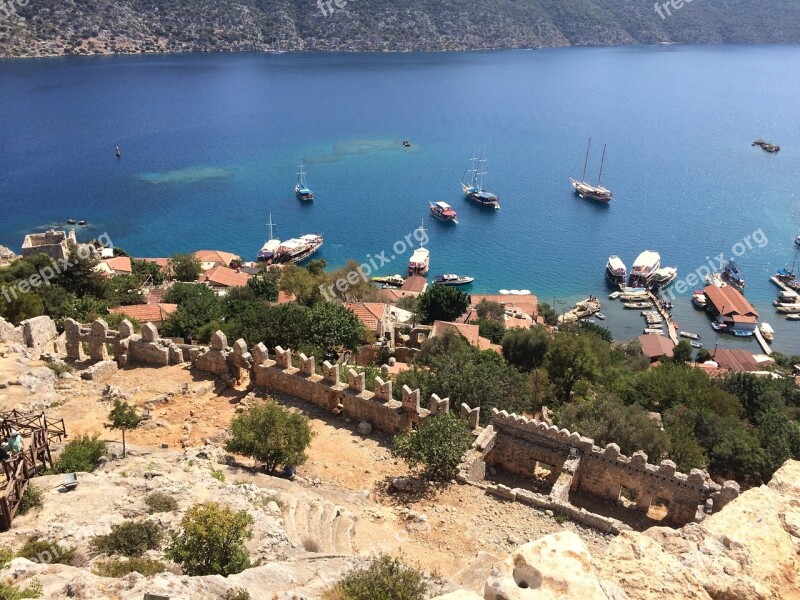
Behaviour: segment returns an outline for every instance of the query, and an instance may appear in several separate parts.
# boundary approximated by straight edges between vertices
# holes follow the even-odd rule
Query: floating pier
[[[648,296],[653,302],[657,311],[661,314],[668,328],[668,334],[673,344],[677,345],[679,341],[677,333],[669,312],[659,304],[659,299],[652,291],[648,290]]]

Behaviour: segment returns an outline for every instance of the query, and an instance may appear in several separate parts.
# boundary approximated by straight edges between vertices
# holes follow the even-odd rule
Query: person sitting
[[[7,442],[11,455],[21,453],[23,444],[22,438],[19,432],[15,430],[12,430]]]

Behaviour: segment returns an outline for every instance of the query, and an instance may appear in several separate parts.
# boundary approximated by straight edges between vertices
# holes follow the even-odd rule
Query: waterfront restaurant
[[[711,285],[704,288],[704,293],[707,299],[709,310],[717,322],[728,327],[730,331],[755,331],[759,314],[755,308],[751,305],[737,289],[732,286],[719,287]]]

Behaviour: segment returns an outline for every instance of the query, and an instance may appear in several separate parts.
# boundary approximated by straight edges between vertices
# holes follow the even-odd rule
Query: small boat
[[[324,241],[322,235],[312,234],[307,234],[297,238],[292,238],[281,243],[276,252],[272,262],[276,264],[300,263],[306,260],[322,246]]]
[[[298,167],[298,179],[295,188],[295,192],[298,199],[305,201],[309,201],[314,199],[314,195],[312,191],[308,186],[306,181],[306,177],[303,164],[301,163]]]
[[[794,245],[799,248],[800,248],[800,234],[796,236],[794,240]]]
[[[76,220],[74,219],[69,219],[65,222],[70,225],[74,225],[76,224]]]
[[[741,277],[741,273],[737,263],[733,260],[729,260],[723,269],[722,276],[723,280],[741,292],[743,292],[746,285],[745,280]]]
[[[719,273],[713,273],[706,276],[705,281],[707,285],[712,285],[719,288],[726,287],[727,284]]]
[[[399,274],[394,275],[374,277],[370,278],[373,282],[382,284],[388,287],[401,287],[405,283],[405,279]]]
[[[647,328],[643,329],[643,334],[649,334],[664,335],[664,331],[662,329],[652,328]]]
[[[611,201],[613,197],[612,191],[600,186],[602,175],[606,150],[606,146],[604,146],[597,184],[593,185],[586,181],[586,172],[591,144],[591,137],[587,146],[582,177],[580,181],[570,178],[571,183],[576,192],[581,198],[594,200],[603,203],[607,203]]]
[[[688,332],[684,331],[680,331],[678,336],[683,337],[692,340],[700,340],[701,336],[695,333]]]
[[[787,320],[796,321],[800,321],[800,314],[788,314],[786,317]]]
[[[606,269],[606,277],[611,284],[619,286],[624,286],[627,280],[627,268],[621,259],[617,256],[610,256],[607,262]]]
[[[776,311],[781,314],[800,314],[800,302],[795,304],[782,304],[776,307]]]
[[[718,331],[723,332],[728,331],[728,326],[724,324],[716,322],[717,321],[712,321],[711,324],[712,328],[716,331]]]
[[[598,323],[593,319],[591,318],[584,318],[586,319],[581,319],[581,322],[584,323],[595,325]]]
[[[622,306],[626,309],[633,310],[640,309],[649,308],[653,306],[652,302],[637,301],[639,302],[624,302]]]
[[[793,304],[800,303],[800,294],[792,290],[781,290],[778,295],[778,298],[772,303],[775,307],[788,304]]]
[[[403,139],[402,145],[405,147],[410,147],[411,145],[411,144],[408,139],[404,140]]]
[[[649,287],[655,274],[660,268],[660,255],[657,251],[647,250],[639,255],[633,264],[629,278],[629,286],[634,287],[645,288]]]
[[[117,146],[115,152],[115,154],[117,158],[121,157],[121,151],[119,147],[120,146]]]
[[[676,267],[664,267],[655,271],[652,281],[652,287],[655,289],[662,289],[667,287],[674,282],[678,275],[678,271]]]
[[[774,340],[774,331],[772,327],[768,323],[764,322],[759,325],[759,330],[761,334],[766,341],[771,342]]]
[[[628,301],[650,301],[650,296],[645,293],[621,293],[621,299],[623,302]]]
[[[594,315],[600,320],[605,320],[606,318],[606,317],[603,313],[599,313],[599,312]]]
[[[268,225],[269,227],[269,237],[262,246],[257,255],[257,261],[269,264],[272,262],[282,243],[274,235],[274,224],[272,221],[272,217],[270,212]]]
[[[618,291],[616,291],[609,294],[609,299],[614,300],[618,299],[620,297],[622,292]]]
[[[446,222],[450,222],[458,224],[457,213],[450,205],[442,201],[430,202],[430,209],[433,216],[439,220]]]
[[[695,341],[690,342],[690,343],[693,348],[700,349],[704,346],[703,345],[701,342]]]
[[[410,276],[417,275],[425,275],[429,272],[430,256],[429,251],[422,245],[414,251],[409,261],[409,265],[408,272]],[[424,233],[424,219],[419,229]]]
[[[705,309],[707,305],[707,299],[704,292],[701,290],[699,290],[694,292],[691,300],[694,306],[701,309]]]
[[[436,275],[433,282],[435,285],[454,286],[458,286],[469,285],[474,281],[474,277],[461,276],[454,274],[445,274],[443,275]]]
[[[488,175],[485,165],[487,161],[483,157],[483,151],[479,158],[475,158],[473,153],[471,154],[468,165],[462,178],[461,186],[465,197],[479,205],[496,209],[500,209],[499,197],[495,194],[484,189],[484,176]],[[470,177],[466,176],[468,172],[472,175]]]
[[[733,334],[734,336],[739,337],[751,337],[754,335],[754,331],[750,330],[730,330],[729,332]]]
[[[88,223],[84,220],[79,220],[77,224],[80,226],[83,226],[87,224]]]
[[[273,37],[270,50],[265,51],[269,54],[276,55],[284,54],[286,52],[283,50],[281,50],[279,40],[276,44],[275,38]]]

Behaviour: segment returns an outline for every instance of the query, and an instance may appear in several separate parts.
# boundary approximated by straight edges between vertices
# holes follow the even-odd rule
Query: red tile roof
[[[247,285],[250,278],[248,274],[239,272],[224,266],[216,266],[203,273],[200,278],[199,282],[208,282],[214,287],[241,287]]]
[[[718,364],[720,368],[727,369],[738,372],[755,371],[759,371],[759,365],[752,354],[742,349],[731,349],[718,348],[711,353],[712,360]]]
[[[177,310],[177,304],[160,304],[145,304],[122,306],[109,309],[109,312],[116,314],[123,314],[130,318],[135,319],[142,323],[151,322],[155,324],[161,324],[171,314]]]
[[[135,258],[134,260],[142,261],[144,262],[153,263],[160,267],[161,273],[167,273],[169,268],[169,258]]]
[[[415,275],[407,278],[402,286],[400,287],[400,291],[406,292],[421,293],[426,289],[428,283],[426,279],[421,276]]]
[[[379,322],[383,320],[388,305],[381,303],[351,303],[349,302],[344,304],[346,308],[354,313],[362,322],[369,331],[377,331]]]
[[[215,250],[199,250],[194,253],[195,258],[202,263],[213,263],[220,265],[229,266],[233,260],[240,259],[237,255],[227,252]]]
[[[735,315],[757,317],[759,316],[756,310],[744,297],[737,289],[732,286],[719,287],[711,285],[704,288],[704,292],[709,301],[714,307],[718,313],[724,316],[733,316]]]
[[[502,349],[499,345],[492,344],[490,340],[479,335],[479,326],[477,325],[454,322],[435,321],[432,329],[431,337],[442,335],[449,331],[453,331],[459,334],[463,337],[472,345],[482,350],[491,349],[502,354]]]
[[[106,259],[100,262],[105,262],[111,269],[117,273],[125,273],[127,274],[132,273],[132,265],[130,257],[126,256],[119,256],[114,258]]]
[[[672,357],[674,350],[674,344],[670,339],[662,335],[656,334],[645,334],[638,337],[639,342],[642,348],[643,353],[651,360],[660,358],[665,356]]]

